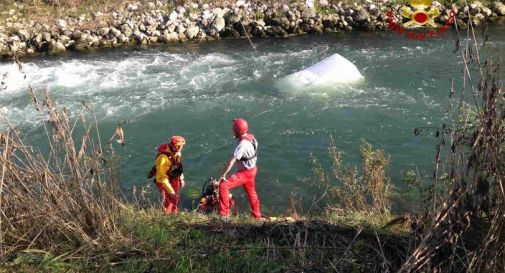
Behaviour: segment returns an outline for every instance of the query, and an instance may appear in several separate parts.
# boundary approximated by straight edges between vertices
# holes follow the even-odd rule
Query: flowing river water
[[[103,139],[106,143],[118,123],[125,122],[126,146],[116,146],[116,151],[121,157],[121,188],[130,193],[133,186],[139,187],[151,184],[145,177],[153,162],[157,145],[173,135],[183,135],[187,140],[184,157],[187,186],[182,193],[183,205],[189,209],[192,198],[197,197],[202,184],[208,177],[220,175],[224,164],[231,156],[235,145],[230,128],[233,117],[246,117],[259,142],[259,170],[256,188],[265,211],[282,211],[287,207],[289,192],[296,192],[307,210],[316,190],[305,181],[312,176],[310,154],[315,154],[326,167],[330,164],[326,153],[331,135],[343,154],[345,165],[360,166],[359,144],[362,138],[390,155],[391,163],[387,171],[396,189],[404,189],[401,172],[416,168],[423,179],[432,177],[437,140],[432,129],[416,137],[413,132],[415,127],[436,127],[448,121],[450,78],[461,79],[461,56],[453,53],[455,46],[455,34],[448,32],[442,37],[421,41],[412,40],[393,32],[375,33],[356,32],[302,36],[285,39],[253,39],[258,50],[254,51],[247,40],[227,40],[196,44],[179,44],[139,50],[113,50],[91,54],[27,60],[23,61],[26,81],[13,63],[0,63],[0,76],[5,74],[6,89],[0,91],[0,109],[14,125],[22,127],[29,141],[44,146],[44,135],[41,124],[47,117],[37,115],[30,103],[27,91],[27,81],[31,82],[40,95],[45,87],[57,103],[76,115],[83,100],[93,102]],[[307,93],[276,89],[276,84],[282,77],[307,67],[337,52],[354,63],[366,79],[355,86],[337,86]],[[505,60],[505,28],[491,28],[486,51]],[[240,188],[236,193],[243,207],[248,203]],[[394,207],[399,210],[408,209],[408,203],[398,202]],[[0,127],[5,129],[6,123],[0,120]]]

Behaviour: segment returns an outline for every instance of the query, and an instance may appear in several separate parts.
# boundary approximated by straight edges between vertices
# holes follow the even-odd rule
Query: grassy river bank
[[[129,209],[122,212],[116,220],[117,236],[93,245],[77,247],[72,245],[61,244],[45,251],[35,247],[7,255],[0,272],[231,272],[330,272],[336,270],[344,272],[383,272],[387,268],[398,268],[405,258],[408,248],[412,246],[412,239],[406,231],[379,230],[378,226],[369,226],[370,222],[367,215],[343,217],[323,218],[290,222],[284,221],[259,223],[251,221],[248,217],[238,217],[229,222],[190,213],[174,216],[163,215],[158,209],[143,211]],[[383,223],[372,223],[378,225]]]

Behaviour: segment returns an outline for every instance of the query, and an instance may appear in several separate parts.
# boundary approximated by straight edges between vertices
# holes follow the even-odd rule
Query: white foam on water
[[[122,101],[106,94],[118,87],[130,88],[131,84],[138,80],[137,75],[141,73],[150,62],[137,58],[130,58],[122,60],[105,61],[97,60],[84,60],[56,61],[52,62],[42,61],[37,65],[30,63],[21,64],[28,78],[24,79],[24,75],[15,64],[0,64],[0,76],[6,73],[5,81],[7,89],[0,91],[0,108],[14,125],[37,125],[42,118],[37,114],[28,97],[28,82],[32,85],[37,96],[41,99],[43,95],[43,91],[47,86],[53,99],[59,106],[67,108],[71,114],[80,110],[82,100],[91,100],[95,106],[97,113],[104,113],[100,118],[116,117],[128,112],[131,107],[131,101],[127,100]],[[5,123],[0,126],[5,128]]]
[[[188,65],[183,65],[180,71],[180,75],[190,80],[196,74],[209,72],[212,69],[218,71],[226,70],[228,67],[232,66],[237,62],[233,58],[227,55],[219,53],[213,53],[208,55],[192,57],[191,61]]]
[[[203,75],[198,75],[194,77],[193,77],[190,82],[190,86],[194,87],[194,91],[195,90],[203,89],[203,87],[207,82],[209,80],[215,80],[213,79],[208,79],[212,77],[206,77]]]
[[[5,88],[1,91],[3,95],[10,95],[19,94],[27,91],[29,81],[33,87],[46,82],[50,79],[51,70],[47,68],[41,67],[33,63],[22,63],[22,67],[21,72],[17,64],[12,63],[7,64],[0,64],[0,79],[2,79],[5,84]]]
[[[127,84],[127,82],[123,81],[121,78],[121,77],[118,72],[113,72],[106,76],[105,77],[103,81],[99,84],[100,89],[111,89],[116,88],[122,85],[123,84]]]
[[[72,61],[63,63],[59,66],[55,67],[54,72],[54,81],[53,86],[73,88],[87,84],[87,83],[95,81],[100,78],[99,74],[96,66],[90,63],[86,63],[79,61]]]
[[[311,49],[309,50],[292,51],[278,52],[269,52],[265,53],[258,57],[256,57],[254,61],[261,65],[262,68],[278,67],[282,67],[287,64],[286,60],[299,60],[312,59],[317,56],[317,49]]]
[[[40,122],[49,118],[47,114],[37,112],[32,105],[28,105],[23,107],[18,107],[9,105],[0,107],[0,131],[11,127],[9,126],[11,125],[15,127],[19,125],[35,125],[40,124]]]
[[[214,54],[209,54],[197,59],[196,61],[201,65],[206,65],[214,67],[221,67],[230,66],[236,63],[236,60],[229,56],[224,54],[218,53],[212,53]]]
[[[0,79],[4,82],[4,86],[2,87],[6,88],[2,90],[2,95],[9,94],[10,94],[16,91],[16,90],[20,88],[17,86],[24,84],[25,80],[24,79],[24,74],[20,72],[18,66],[14,64],[2,64],[4,65],[0,65]]]
[[[124,112],[125,108],[128,109],[132,109],[127,105],[123,104],[119,105],[112,103],[104,103],[103,106],[104,111],[105,109],[105,113],[106,117],[115,117],[115,116],[119,117],[122,112]]]
[[[255,69],[253,73],[254,77],[257,79],[261,78],[262,76],[261,72],[257,69]]]
[[[97,68],[100,72],[99,73],[99,78],[95,79],[96,83],[100,88],[100,90],[108,90],[118,88],[126,88],[133,84],[137,79],[143,75],[147,65],[148,65],[147,61],[140,58],[130,58],[116,62],[109,63],[105,62],[96,63]]]

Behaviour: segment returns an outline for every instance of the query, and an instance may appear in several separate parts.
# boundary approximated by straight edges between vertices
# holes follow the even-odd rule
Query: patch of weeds
[[[5,263],[1,266],[0,272],[19,272],[34,273],[38,272],[65,273],[76,272],[78,271],[76,266],[63,261],[63,255],[57,256],[56,257],[50,253],[42,250],[28,249],[17,254],[13,261]]]
[[[322,7],[318,6],[316,9],[317,14],[324,15],[332,14],[336,14],[337,12],[329,7],[328,6]]]
[[[265,12],[257,11],[255,15],[255,16],[257,20],[261,20],[264,19],[265,16],[264,13]]]
[[[209,272],[231,273],[240,272],[280,272],[284,269],[280,264],[265,260],[262,251],[255,249],[253,249],[254,245],[251,245],[252,248],[244,251],[230,251],[222,252],[215,256],[208,259],[209,265]]]
[[[326,212],[324,220],[330,223],[340,226],[355,228],[366,228],[374,230],[379,230],[391,221],[394,217],[389,214],[377,214],[364,212],[354,211],[350,211],[334,210]],[[407,228],[406,230],[399,230],[402,231],[408,232]]]
[[[314,184],[324,189],[328,194],[330,201],[329,206],[338,208],[346,211],[376,213],[381,214],[389,214],[390,206],[391,180],[386,176],[385,170],[388,166],[390,161],[388,156],[381,150],[375,149],[363,139],[361,143],[360,151],[362,162],[362,175],[356,167],[348,167],[344,166],[342,152],[338,150],[332,136],[328,149],[328,156],[331,162],[332,168],[328,173],[316,157],[311,156],[312,169],[314,176],[313,180]]]

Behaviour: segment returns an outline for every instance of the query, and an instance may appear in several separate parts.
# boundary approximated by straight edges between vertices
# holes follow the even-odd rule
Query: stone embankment
[[[375,1],[367,0],[363,4],[308,0],[303,2],[284,4],[273,1],[237,1],[231,4],[205,4],[189,3],[179,6],[174,6],[169,2],[155,1],[145,3],[131,3],[108,13],[94,12],[87,16],[59,18],[51,24],[37,22],[36,18],[22,18],[24,5],[16,4],[13,9],[1,12],[4,20],[0,21],[0,56],[7,58],[15,54],[21,56],[35,54],[59,54],[69,50],[86,51],[97,48],[119,47],[119,46],[182,42],[190,40],[199,41],[218,39],[226,37],[235,38],[248,35],[256,37],[283,37],[300,34],[360,30],[371,31],[388,29],[387,11],[393,10],[401,22],[400,10],[403,5],[388,1]],[[505,3],[495,2],[487,6],[478,1],[463,7],[454,4],[445,7],[435,0],[432,4],[441,10],[441,15],[436,18],[436,23],[443,24],[448,20],[450,11],[456,11],[458,26],[465,27],[470,20],[474,25],[481,25],[487,22],[505,22]]]

